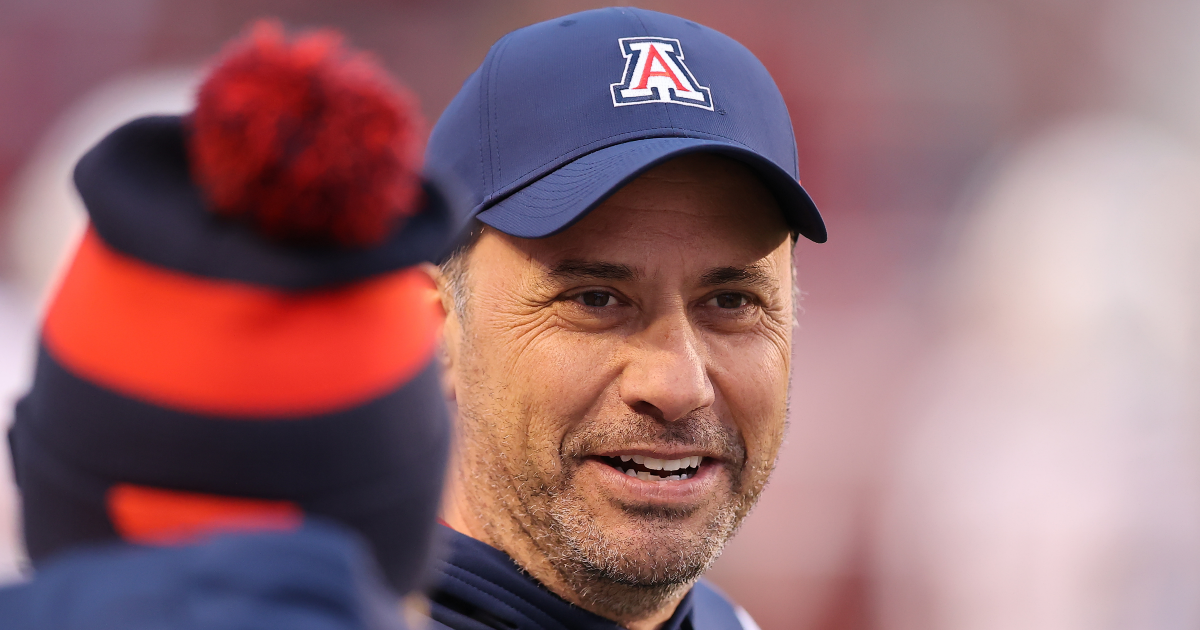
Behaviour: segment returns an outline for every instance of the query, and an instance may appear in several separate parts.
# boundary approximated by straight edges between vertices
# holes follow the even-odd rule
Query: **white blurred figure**
[[[40,302],[65,254],[82,232],[86,215],[73,184],[72,173],[78,159],[109,132],[135,117],[152,114],[177,114],[192,109],[198,77],[194,70],[168,69],[122,77],[106,83],[76,103],[47,132],[15,179],[4,216],[8,217],[3,239],[4,267],[15,272],[10,279],[28,298]]]
[[[0,216],[5,219],[0,228],[0,312],[0,431],[6,431],[12,416],[13,405],[30,382],[36,347],[36,315],[65,257],[85,227],[85,211],[72,182],[72,171],[78,159],[111,130],[133,118],[149,114],[175,114],[192,109],[198,74],[191,69],[170,69],[138,74],[110,81],[76,103],[55,123],[31,154],[29,160],[17,174]],[[22,558],[17,513],[17,498],[12,479],[6,439],[0,449],[0,583],[17,579]]]
[[[914,422],[886,479],[877,539],[879,626],[888,630],[1179,630],[1200,628],[1200,238],[1200,155],[1175,137],[1133,120],[1117,117],[1080,120],[1061,125],[1008,156],[984,190],[961,235],[961,249],[950,263],[945,300],[946,326],[923,392],[914,395]]]
[[[11,419],[12,404],[29,383],[32,363],[32,342],[34,331],[34,318],[32,305],[12,286],[0,279],[0,404],[5,409],[0,414],[0,429],[6,429]],[[18,530],[15,515],[17,500],[11,477],[6,439],[0,441],[0,466],[4,466],[0,478],[0,585],[18,578],[19,555],[18,550]]]

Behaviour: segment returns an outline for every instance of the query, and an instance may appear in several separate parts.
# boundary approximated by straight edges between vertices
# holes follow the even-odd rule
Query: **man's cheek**
[[[771,404],[764,403],[744,416],[741,429],[745,438],[748,460],[755,460],[758,465],[768,461],[773,462],[782,444],[786,425],[786,398]]]
[[[571,466],[575,462],[563,462],[561,447],[565,435],[584,418],[590,415],[604,391],[603,378],[598,378],[597,364],[585,358],[595,356],[592,349],[554,339],[554,343],[545,343],[529,349],[516,368],[507,372],[507,390],[516,397],[516,406],[520,414],[528,418],[525,436],[528,447],[529,464],[537,476],[547,483],[552,483],[561,478],[564,466]]]
[[[563,333],[551,336],[529,352],[522,362],[528,375],[529,404],[541,415],[559,418],[564,422],[576,422],[590,413],[605,396],[606,392],[619,376],[620,370],[614,361],[618,351],[611,342],[601,336]]]
[[[739,374],[735,369],[727,373],[727,377],[719,388],[723,392],[729,415],[736,424],[746,450],[746,465],[758,468],[768,467],[774,460],[783,440],[787,414],[787,378],[774,378],[765,370],[747,369]]]

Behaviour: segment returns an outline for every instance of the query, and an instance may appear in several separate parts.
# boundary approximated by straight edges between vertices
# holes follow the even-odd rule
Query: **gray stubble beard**
[[[748,511],[753,498],[745,503],[738,501],[721,506],[705,525],[704,530],[694,537],[662,532],[650,535],[658,549],[671,551],[672,555],[653,554],[641,562],[629,558],[623,541],[615,541],[597,526],[587,513],[586,504],[571,495],[555,497],[549,512],[548,528],[557,540],[558,558],[553,564],[559,575],[589,608],[615,620],[630,620],[644,618],[682,596],[712,565]],[[646,517],[648,530],[654,529],[654,515]]]
[[[729,467],[732,496],[711,515],[701,532],[685,534],[652,530],[657,526],[666,530],[670,525],[661,520],[684,515],[663,510],[623,508],[630,517],[644,519],[648,541],[637,550],[639,554],[648,549],[665,550],[661,553],[635,559],[629,553],[632,541],[617,540],[597,526],[589,511],[587,502],[574,485],[574,470],[564,460],[562,477],[551,484],[531,471],[512,471],[494,461],[488,466],[489,486],[498,486],[501,480],[508,480],[509,496],[501,500],[513,522],[512,533],[527,537],[547,559],[549,565],[584,607],[612,620],[625,621],[645,618],[682,596],[714,563],[761,493],[767,474],[748,488],[743,487],[744,448],[734,458],[739,465]],[[515,507],[523,514],[513,514]]]

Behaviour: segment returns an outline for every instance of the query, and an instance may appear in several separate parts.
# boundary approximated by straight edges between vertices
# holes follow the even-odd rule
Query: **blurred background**
[[[638,4],[702,22],[742,41],[765,62],[787,98],[799,142],[802,179],[827,218],[830,243],[800,245],[797,254],[804,309],[796,333],[791,429],[777,472],[763,499],[709,576],[752,613],[764,630],[1189,629],[1200,627],[1200,243],[1200,3],[1193,0],[741,0],[665,0]],[[377,56],[418,94],[432,122],[495,40],[513,28],[603,4],[562,0],[210,0],[0,0],[0,410],[1,425],[29,377],[39,304],[83,218],[68,175],[76,158],[107,131],[136,114],[185,112],[200,65],[255,17],[274,14],[293,27],[334,26]],[[4,448],[0,489],[0,579],[15,577],[19,563],[14,498]]]

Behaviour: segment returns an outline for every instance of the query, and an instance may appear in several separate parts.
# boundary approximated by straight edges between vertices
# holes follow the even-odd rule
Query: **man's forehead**
[[[576,238],[546,239],[522,239],[500,235],[525,261],[526,272],[536,283],[557,285],[592,282],[602,283],[613,282],[629,283],[650,282],[672,279],[693,286],[711,286],[737,284],[768,289],[776,287],[789,275],[791,238],[785,233],[778,238],[747,240],[717,238],[707,242],[682,242],[669,234],[638,234],[636,239],[619,234],[609,238],[592,230]]]
[[[594,259],[566,258],[556,262],[536,266],[541,281],[566,284],[594,281],[601,282],[640,282],[654,279],[655,272],[641,265]],[[731,285],[749,286],[767,290],[775,289],[780,285],[779,269],[768,257],[748,264],[734,264],[710,266],[699,266],[692,270],[685,270],[686,279],[701,287]]]
[[[698,222],[706,218],[719,220],[723,219],[775,227],[789,232],[777,201],[761,179],[744,164],[726,157],[712,154],[692,154],[676,158],[659,165],[640,175],[618,190],[573,227],[586,226],[614,218],[616,208],[635,210],[638,214],[651,213],[670,216],[678,224],[671,227],[686,227],[682,222]],[[619,222],[627,217],[617,216]]]
[[[558,259],[602,260],[619,257],[627,258],[708,254],[734,259],[743,266],[767,255],[791,235],[773,196],[757,177],[744,166],[734,161],[712,155],[694,155],[676,159],[661,165],[632,181],[564,231],[544,238],[529,240],[527,249]]]

